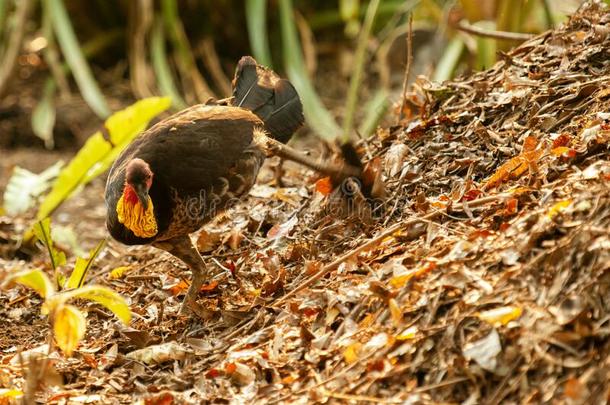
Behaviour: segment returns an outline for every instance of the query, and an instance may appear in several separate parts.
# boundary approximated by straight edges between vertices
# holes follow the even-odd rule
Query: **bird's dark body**
[[[113,238],[127,245],[147,244],[168,239],[195,231],[251,188],[265,156],[264,147],[256,142],[255,130],[263,129],[264,123],[249,110],[230,106],[219,106],[197,105],[181,112],[157,124],[143,133],[123,151],[110,171],[106,192],[106,201],[108,208],[107,227]],[[115,207],[123,191],[126,163],[134,158],[140,158],[147,162],[155,175],[149,194],[154,204],[155,215],[158,225],[158,234],[151,238],[139,238],[118,221]]]

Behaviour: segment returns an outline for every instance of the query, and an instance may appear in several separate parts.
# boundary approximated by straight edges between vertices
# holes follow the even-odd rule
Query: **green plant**
[[[65,262],[65,255],[54,248],[50,230],[50,220],[38,222],[35,228],[35,232],[47,249],[55,276],[55,282],[52,282],[43,270],[37,269],[20,271],[11,275],[3,285],[6,286],[14,283],[23,285],[32,289],[45,300],[40,310],[43,315],[48,315],[49,327],[49,344],[55,343],[68,357],[72,354],[86,333],[86,318],[80,310],[69,302],[77,299],[84,299],[93,301],[104,306],[116,315],[121,321],[127,325],[131,318],[131,313],[125,300],[117,293],[107,287],[99,285],[84,285],[87,272],[104,245],[104,241],[100,242],[90,253],[88,258],[77,258],[75,265],[68,279],[61,278],[57,268]]]

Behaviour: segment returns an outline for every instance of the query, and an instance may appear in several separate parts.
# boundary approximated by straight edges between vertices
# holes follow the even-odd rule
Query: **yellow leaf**
[[[33,270],[27,270],[18,272],[9,277],[4,284],[7,284],[11,282],[17,283],[33,289],[35,291],[43,298],[45,298],[51,295],[55,292],[55,288],[45,273],[39,269],[35,269]]]
[[[50,216],[61,203],[68,198],[77,190],[108,169],[118,155],[147,125],[152,118],[169,107],[171,103],[170,98],[151,97],[137,102],[123,110],[117,112],[108,118],[104,125],[107,131],[106,136],[100,131],[94,133],[67,166],[63,168],[53,186],[51,191],[40,204],[36,219],[42,219]]]
[[[362,345],[358,342],[356,342],[351,344],[345,349],[344,354],[344,358],[347,364],[352,364],[359,360],[359,352]]]
[[[108,278],[112,280],[115,279],[119,279],[123,278],[125,274],[132,267],[128,266],[121,266],[114,269],[109,273]]]
[[[86,332],[86,321],[84,315],[76,307],[66,304],[62,304],[56,310],[54,316],[54,334],[58,347],[68,356],[70,356],[76,348]]]
[[[372,313],[368,313],[359,323],[359,328],[362,329],[367,328],[372,325],[373,321],[374,321],[374,317]]]
[[[389,306],[391,316],[394,323],[397,326],[401,324],[403,318],[403,314],[396,301],[393,297],[387,301]]]
[[[420,277],[425,274],[432,270],[436,267],[436,262],[429,262],[424,265],[416,269],[407,272],[398,276],[396,276],[390,279],[390,285],[395,288],[402,288],[411,278],[416,277]]]
[[[403,331],[398,335],[396,336],[396,340],[401,341],[414,339],[419,329],[415,326],[411,326]]]
[[[98,303],[104,306],[111,311],[125,324],[128,325],[131,318],[131,313],[126,301],[123,297],[114,291],[106,287],[97,285],[88,285],[75,289],[61,292],[55,295],[53,301],[56,301],[60,303],[66,302],[71,299],[78,298],[87,299]]]
[[[5,398],[10,399],[19,398],[23,396],[24,394],[21,390],[15,389],[0,388],[0,399]]]
[[[557,203],[550,208],[547,214],[547,216],[550,220],[552,218],[560,212],[567,208],[572,202],[571,198],[566,200],[563,200]]]
[[[491,324],[495,326],[504,325],[508,324],[511,321],[516,319],[520,317],[522,313],[522,309],[520,307],[510,306],[504,306],[506,307],[495,308],[487,311],[481,312],[477,315],[480,319]]]

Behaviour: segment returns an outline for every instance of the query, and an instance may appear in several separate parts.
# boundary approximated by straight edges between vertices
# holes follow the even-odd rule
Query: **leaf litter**
[[[89,306],[87,336],[72,358],[53,357],[53,372],[63,376],[63,383],[37,393],[39,400],[55,403],[131,403],[136,399],[148,404],[218,402],[241,403],[458,403],[606,403],[610,398],[610,169],[609,159],[610,117],[610,15],[603,3],[587,2],[565,25],[536,37],[509,52],[491,69],[437,85],[420,76],[407,95],[410,117],[355,145],[376,167],[375,181],[383,180],[384,192],[364,206],[358,196],[367,184],[341,190],[353,199],[337,197],[328,181],[291,166],[284,177],[286,188],[268,185],[271,172],[263,173],[248,199],[207,226],[199,236],[198,245],[215,276],[200,294],[199,302],[222,315],[208,320],[181,318],[177,311],[190,278],[182,265],[157,252],[111,243],[100,259],[96,282],[104,282],[127,298],[135,317],[127,329],[105,312]],[[18,352],[34,348],[16,341],[3,347],[2,364],[10,364],[1,376],[5,389],[25,391],[25,369],[19,365]],[[11,291],[0,294],[3,307],[11,309],[41,304],[36,297],[20,298]],[[121,265],[130,268],[126,276],[117,273]]]

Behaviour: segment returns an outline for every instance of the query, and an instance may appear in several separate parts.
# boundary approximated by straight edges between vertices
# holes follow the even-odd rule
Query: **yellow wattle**
[[[117,204],[116,210],[119,222],[132,231],[137,237],[147,238],[155,236],[158,232],[156,220],[154,214],[154,209],[152,199],[148,196],[148,206],[146,210],[138,200],[135,204],[126,203],[124,200],[124,195],[122,195]]]

